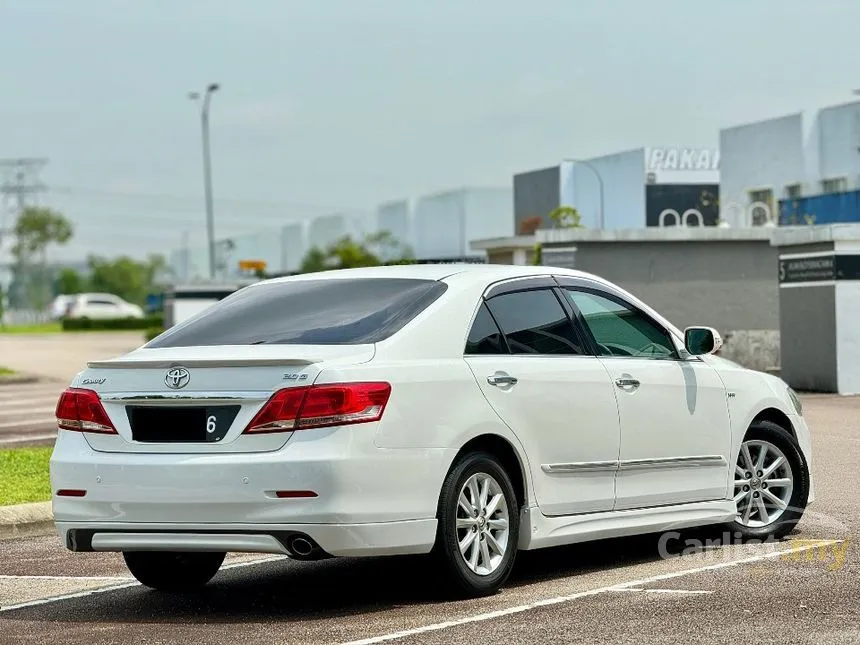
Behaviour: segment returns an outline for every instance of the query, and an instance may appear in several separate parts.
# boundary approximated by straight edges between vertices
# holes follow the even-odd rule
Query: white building
[[[313,247],[323,248],[346,236],[360,242],[366,235],[381,231],[389,231],[396,241],[408,247],[417,260],[439,260],[486,257],[482,251],[472,251],[468,243],[474,239],[511,235],[513,227],[512,190],[504,188],[465,188],[416,199],[404,199],[381,204],[375,212],[347,212],[316,217],[307,221],[290,223],[276,229],[265,229],[229,238],[233,248],[226,248],[222,239],[218,242],[219,267],[216,276],[222,279],[239,275],[239,262],[243,260],[263,260],[269,273],[297,272],[307,251]],[[191,248],[175,250],[169,256],[170,264],[179,282],[197,282],[209,280],[208,247],[196,246]]]
[[[522,233],[521,226],[523,220],[540,216],[542,229],[553,226],[547,215],[560,205],[577,208],[583,226],[590,229],[634,229],[657,225],[660,213],[668,208],[682,214],[692,208],[702,211],[706,221],[707,204],[698,204],[701,192],[709,190],[715,194],[719,178],[720,153],[716,149],[671,147],[649,148],[644,147],[593,158],[563,160],[558,165],[514,175],[515,225],[518,233]],[[717,197],[713,194],[714,212]]]
[[[279,268],[279,272],[293,272],[298,270],[305,255],[308,249],[306,228],[307,229],[305,222],[297,222],[283,227],[280,234],[281,248],[281,260]]]
[[[317,217],[309,221],[307,237],[309,248],[315,247],[324,248],[347,236],[357,240],[361,239],[364,235],[373,231],[375,222],[370,222],[367,214],[351,214],[341,213]]]
[[[416,246],[414,231],[414,222],[415,202],[411,199],[402,199],[382,203],[377,210],[377,231],[388,231],[397,242],[407,247],[414,255]]]
[[[483,256],[484,252],[471,250],[470,240],[509,236],[513,234],[513,196],[511,188],[463,188],[418,198],[415,206],[414,225],[415,256],[419,259],[451,259]]]
[[[772,119],[725,128],[720,133],[721,170],[720,183],[720,217],[733,226],[745,226],[762,223],[769,217],[774,220],[780,200],[827,194],[841,193],[860,189],[860,102],[856,101],[818,110],[800,112]],[[837,220],[836,214],[818,211],[814,223],[821,224]]]

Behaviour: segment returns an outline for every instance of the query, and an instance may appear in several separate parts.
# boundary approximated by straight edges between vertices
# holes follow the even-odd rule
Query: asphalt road
[[[237,645],[247,643],[505,643],[757,643],[860,643],[860,562],[856,545],[860,532],[860,432],[860,398],[804,397],[807,417],[813,429],[817,499],[789,541],[773,544],[735,544],[729,536],[727,544],[687,549],[684,540],[720,540],[721,530],[687,532],[668,541],[673,557],[663,557],[660,535],[621,539],[521,554],[508,588],[490,598],[465,601],[450,601],[439,584],[431,561],[414,557],[298,563],[281,558],[235,557],[202,592],[184,597],[157,594],[133,583],[116,554],[73,554],[64,550],[53,536],[0,542],[0,643],[61,643],[65,645],[109,643],[197,643]]]

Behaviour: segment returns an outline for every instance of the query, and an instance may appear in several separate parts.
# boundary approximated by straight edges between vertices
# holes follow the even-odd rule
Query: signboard
[[[576,269],[576,248],[560,248],[556,250],[549,247],[544,246],[541,254],[542,258],[541,265],[561,268]]]
[[[807,256],[797,256],[779,257],[779,280],[780,284],[828,282],[839,280],[860,280],[860,255],[848,255],[830,253],[826,254],[811,254]]]
[[[243,271],[263,271],[266,269],[267,263],[261,260],[240,260],[239,263],[239,269]]]

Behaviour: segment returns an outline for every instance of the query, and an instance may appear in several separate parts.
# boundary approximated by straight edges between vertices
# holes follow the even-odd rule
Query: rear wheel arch
[[[482,434],[471,439],[460,448],[452,463],[452,467],[467,455],[478,452],[487,453],[497,458],[504,468],[510,478],[515,491],[519,510],[527,505],[527,487],[526,466],[519,453],[509,440],[497,434]]]

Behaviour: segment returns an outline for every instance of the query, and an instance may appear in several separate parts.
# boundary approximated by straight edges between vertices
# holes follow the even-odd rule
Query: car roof
[[[495,281],[510,278],[545,275],[567,275],[602,280],[596,276],[583,272],[565,268],[528,265],[521,265],[453,263],[451,264],[420,264],[396,265],[334,270],[275,278],[263,281],[258,284],[317,279],[399,278],[411,279],[442,280],[456,276],[459,280],[472,278],[476,281]]]

